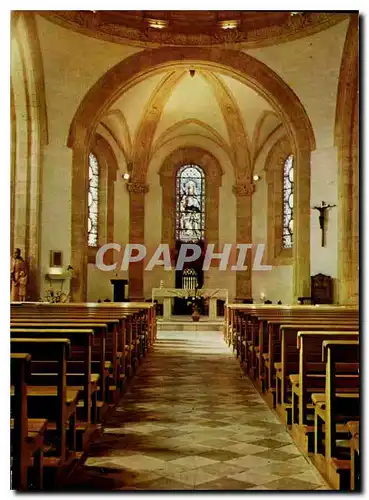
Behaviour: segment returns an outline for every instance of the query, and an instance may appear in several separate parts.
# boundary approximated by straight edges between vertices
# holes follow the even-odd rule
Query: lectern
[[[124,279],[120,279],[116,278],[117,279],[112,279],[110,280],[113,286],[113,301],[116,302],[124,302],[126,298],[125,297],[125,285],[128,284],[128,280]]]

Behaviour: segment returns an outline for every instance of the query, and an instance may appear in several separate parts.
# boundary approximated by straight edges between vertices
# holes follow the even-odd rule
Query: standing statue
[[[27,267],[25,262],[21,255],[21,252],[19,248],[15,248],[14,255],[12,260],[11,273],[11,301],[25,301],[26,297],[26,291],[28,279]]]

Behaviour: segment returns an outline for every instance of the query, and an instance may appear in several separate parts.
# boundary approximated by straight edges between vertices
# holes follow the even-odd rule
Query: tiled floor
[[[68,489],[80,490],[320,490],[329,488],[313,466],[302,456],[284,427],[266,405],[248,378],[244,376],[219,332],[161,332],[155,347],[141,366],[132,385],[106,427],[100,440],[92,445],[86,463],[72,475]]]

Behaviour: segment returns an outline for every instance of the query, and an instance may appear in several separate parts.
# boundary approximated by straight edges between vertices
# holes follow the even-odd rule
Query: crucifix
[[[319,220],[320,228],[322,232],[322,236],[321,245],[323,248],[325,245],[325,214],[328,209],[337,206],[335,205],[328,205],[323,201],[322,201],[320,206],[315,206],[311,207],[319,211]]]

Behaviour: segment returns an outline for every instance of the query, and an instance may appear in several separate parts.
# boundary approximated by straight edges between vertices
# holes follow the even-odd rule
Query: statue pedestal
[[[110,280],[112,285],[113,285],[113,301],[116,302],[123,302],[126,300],[125,293],[125,285],[128,284],[128,280],[124,279],[120,279],[116,278],[117,279],[112,279]]]

